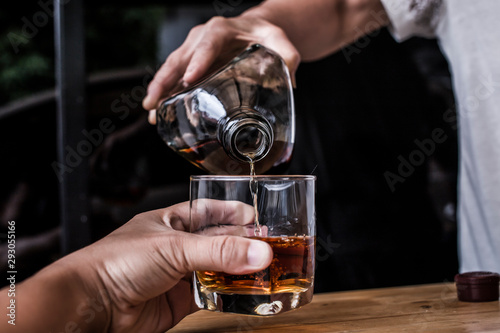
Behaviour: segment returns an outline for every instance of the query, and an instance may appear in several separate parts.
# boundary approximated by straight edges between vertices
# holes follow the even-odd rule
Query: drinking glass
[[[199,308],[214,311],[265,316],[279,314],[302,306],[311,302],[313,294],[315,246],[315,176],[207,176],[192,176],[190,184],[190,232],[203,235],[230,235],[257,239],[267,242],[273,250],[273,258],[271,264],[263,270],[252,274],[238,275],[212,271],[194,271],[194,292],[196,302]],[[217,215],[216,210],[230,212],[237,211],[233,219],[224,218],[223,224],[206,217]]]

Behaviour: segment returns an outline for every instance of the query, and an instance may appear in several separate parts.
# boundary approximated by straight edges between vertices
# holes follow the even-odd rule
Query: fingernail
[[[143,105],[147,105],[151,102],[151,98],[150,95],[146,95],[146,96],[143,100]]]
[[[194,70],[193,66],[191,66],[187,68],[186,71],[183,76],[183,82],[186,83],[186,81],[190,81],[185,79],[189,79],[189,78],[194,71]]]
[[[252,241],[252,242],[247,251],[247,259],[248,265],[253,267],[260,268],[264,268],[263,266],[268,262],[269,258],[269,247],[267,244],[260,241]]]
[[[156,123],[156,110],[154,109],[152,110],[150,110],[148,116],[148,120],[151,125],[155,125]]]

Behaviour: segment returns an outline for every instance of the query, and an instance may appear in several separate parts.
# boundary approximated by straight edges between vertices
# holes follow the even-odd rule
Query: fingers
[[[188,84],[192,84],[199,80],[208,70],[212,64],[215,60],[220,51],[221,45],[211,39],[208,39],[200,44],[196,49],[193,54],[188,65],[185,73],[182,80]]]
[[[95,272],[99,277],[98,281],[102,282],[112,293],[114,303],[134,306],[164,293],[178,284],[187,273],[198,270],[222,271],[231,274],[246,274],[264,269],[270,265],[273,255],[271,247],[266,243],[258,240],[236,236],[204,236],[173,230],[167,225],[171,218],[178,221],[174,223],[184,224],[189,218],[189,201],[165,209],[140,214],[119,229],[84,250],[77,252],[83,262],[91,261],[95,269],[86,271]],[[213,214],[214,218],[228,219],[231,214],[227,213]],[[148,279],[143,278],[147,273]]]
[[[190,232],[190,202],[186,201],[160,210],[158,211],[160,215],[161,221],[175,230],[182,231]]]
[[[170,54],[165,62],[156,74],[148,87],[148,93],[143,102],[143,107],[147,110],[151,110],[157,107],[160,100],[180,90],[190,84],[194,83],[202,77],[219,54],[222,46],[221,41],[225,40],[224,34],[228,34],[227,30],[218,28],[225,22],[221,17],[216,19],[212,19],[204,26],[196,26],[191,30],[183,44],[176,50]]]
[[[186,237],[184,245],[185,267],[186,271],[206,270],[221,271],[232,274],[246,274],[264,269],[270,265],[273,255],[271,247],[265,242],[241,237],[227,236],[208,237],[189,234],[190,237]]]
[[[222,271],[234,274],[245,274],[263,269],[269,265],[273,255],[271,247],[265,242],[243,237],[223,235],[217,236],[207,236],[170,230],[164,237],[160,235],[161,229],[154,233],[160,237],[155,237],[153,242],[163,258],[165,266],[163,270],[176,272],[182,275],[195,270],[209,270]],[[200,199],[198,203],[207,207],[206,220],[224,224],[233,221],[249,223],[253,226],[253,207],[237,201],[226,201],[206,199]],[[184,202],[165,209],[156,211],[166,225],[178,230],[189,230],[189,224],[190,202]],[[151,216],[147,217],[143,214],[140,222],[143,226],[146,217],[150,220],[156,220]]]
[[[300,63],[301,59],[300,54],[293,44],[290,41],[283,30],[274,26],[270,28],[273,29],[273,32],[266,35],[267,36],[262,43],[280,55],[283,59],[289,70],[290,74],[291,81],[294,88],[296,88],[295,74]]]
[[[215,235],[220,233],[236,235],[247,235],[246,226],[253,225],[254,217],[254,210],[252,206],[239,201],[233,201],[206,199],[192,200],[191,211],[191,232]]]
[[[155,125],[156,123],[156,110],[154,109],[149,111],[148,112],[148,121],[151,125]]]
[[[147,111],[157,108],[160,100],[178,91],[180,87],[185,87],[198,81],[213,69],[215,65],[221,65],[225,63],[239,51],[254,43],[259,43],[269,47],[282,56],[290,72],[292,83],[295,87],[295,73],[300,61],[300,54],[290,41],[282,29],[262,19],[239,17],[241,18],[228,18],[214,17],[205,24],[192,29],[182,46],[170,55],[152,80],[148,88],[148,94],[143,102],[143,106]],[[154,119],[150,118],[150,122],[155,123]]]
[[[175,51],[168,57],[166,61],[157,72],[148,87],[147,95],[143,101],[143,109],[150,110],[157,108],[160,100],[165,97],[176,87],[182,84],[181,80],[190,58],[189,55],[184,54],[180,48],[179,50]]]
[[[253,206],[237,201],[206,199],[198,199],[191,202],[191,208],[189,202],[182,203],[160,210],[163,222],[176,230],[196,232],[199,230],[205,230],[204,234],[216,235],[220,233],[238,235],[249,235],[248,231],[243,227],[253,225],[255,215]],[[221,226],[232,226],[236,227],[232,231],[228,229],[224,230],[220,229]],[[215,227],[210,230],[209,227]]]

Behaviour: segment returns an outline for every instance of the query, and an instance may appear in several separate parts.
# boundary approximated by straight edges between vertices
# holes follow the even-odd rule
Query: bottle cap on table
[[[458,298],[460,301],[471,302],[476,302],[499,301],[499,286],[500,276],[498,273],[482,271],[477,271],[475,272],[467,272],[455,275],[455,281],[457,289]]]

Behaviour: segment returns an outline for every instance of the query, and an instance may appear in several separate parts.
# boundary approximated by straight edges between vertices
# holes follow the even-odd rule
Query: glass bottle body
[[[291,158],[294,141],[295,128],[293,95],[288,70],[282,59],[273,52],[259,45],[253,45],[246,50],[217,72],[191,88],[172,97],[163,102],[157,112],[157,120],[158,132],[168,146],[195,165],[211,174],[249,174],[249,160],[255,161],[255,173],[264,173],[270,169],[286,165]]]

